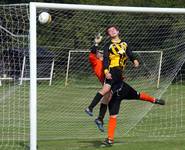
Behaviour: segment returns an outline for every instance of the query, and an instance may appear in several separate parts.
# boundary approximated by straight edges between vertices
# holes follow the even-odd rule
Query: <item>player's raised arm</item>
[[[90,50],[91,50],[91,53],[96,54],[97,50],[98,50],[98,46],[94,45],[93,45]]]

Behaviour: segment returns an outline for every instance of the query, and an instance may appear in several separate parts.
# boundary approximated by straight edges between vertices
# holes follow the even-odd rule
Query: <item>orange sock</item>
[[[153,102],[151,103],[155,102],[155,98],[147,94],[148,93],[141,92],[140,95],[140,99],[146,101]]]
[[[110,115],[108,125],[108,139],[113,140],[114,140],[114,134],[116,126],[117,118],[115,117],[111,117]]]

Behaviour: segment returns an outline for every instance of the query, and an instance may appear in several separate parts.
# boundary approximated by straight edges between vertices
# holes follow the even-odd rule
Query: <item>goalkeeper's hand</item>
[[[103,36],[100,35],[100,33],[95,37],[94,42],[95,40],[95,45],[98,45],[102,40]]]
[[[135,59],[133,62],[135,68],[138,68],[139,66],[139,61]]]

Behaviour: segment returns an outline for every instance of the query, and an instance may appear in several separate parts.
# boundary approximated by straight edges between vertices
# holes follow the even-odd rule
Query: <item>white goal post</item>
[[[30,39],[30,90],[30,150],[36,150],[37,148],[37,51],[36,53],[37,47],[37,24],[36,22],[37,14],[36,12],[38,8],[51,9],[75,10],[76,10],[97,11],[116,12],[120,12],[141,13],[158,13],[158,14],[162,13],[167,14],[171,13],[176,14],[185,14],[185,9],[181,8],[156,8],[136,7],[126,7],[106,6],[99,6],[93,5],[95,6],[87,5],[83,5],[63,4],[43,3],[39,3],[31,2],[30,5]],[[158,79],[157,84],[159,87],[160,80],[160,76],[162,60],[163,53],[159,52],[161,54],[160,59],[161,61],[159,66],[158,75]],[[68,75],[66,75],[66,78],[68,78]],[[68,65],[68,70],[69,68],[69,63]],[[70,61],[70,59],[67,60]],[[66,83],[67,85],[67,80]]]
[[[163,51],[133,51],[133,53],[140,54],[141,54],[141,55],[146,53],[150,54],[155,53],[159,54],[159,63],[157,76],[156,87],[159,88],[160,84],[160,79],[161,69],[162,63]],[[69,50],[68,54],[68,58],[66,70],[65,82],[65,86],[66,86],[68,85],[69,73],[70,66],[71,56],[72,53],[88,53],[91,51],[85,50]],[[88,63],[87,61],[86,63]],[[145,66],[145,63],[144,64]]]
[[[50,67],[50,76],[48,77],[41,77],[43,78],[39,77],[41,78],[37,77],[37,81],[42,80],[48,80],[49,81],[49,85],[51,86],[53,77],[54,65],[55,61],[53,57],[51,64],[52,65],[47,67]],[[19,79],[20,81],[20,83],[18,84],[22,85],[23,83],[23,81],[28,81],[31,79],[27,77],[24,77],[26,64],[26,56],[24,56],[23,59],[22,67],[21,71],[21,75]],[[0,79],[1,81],[1,77]]]
[[[23,59],[21,71],[20,77],[17,78],[18,82],[19,80],[19,85],[22,85],[23,83],[23,81],[29,81],[30,79],[29,77],[25,77],[26,63],[26,56],[24,56]],[[52,65],[47,67],[50,68],[50,73],[48,77],[47,76],[45,77],[37,77],[37,81],[42,81],[44,80],[49,81],[49,86],[51,86],[53,77],[54,65],[55,61],[53,57],[51,64]],[[0,86],[2,86],[2,81],[5,80],[13,80],[13,78],[11,77],[0,77]],[[3,76],[5,76],[4,74]]]

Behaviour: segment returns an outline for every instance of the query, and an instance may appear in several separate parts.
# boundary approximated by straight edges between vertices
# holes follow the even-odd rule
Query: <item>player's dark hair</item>
[[[111,25],[107,26],[107,27],[105,31],[107,35],[109,35],[108,30],[113,27],[117,30],[119,31],[119,28],[115,25]]]

